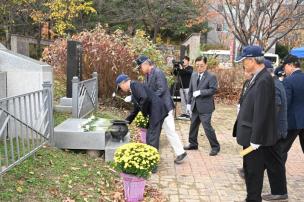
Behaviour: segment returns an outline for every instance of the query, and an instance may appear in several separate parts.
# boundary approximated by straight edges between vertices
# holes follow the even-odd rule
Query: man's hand
[[[186,106],[187,112],[189,112],[190,114],[191,110],[191,104],[187,104]]]
[[[198,90],[193,92],[193,97],[197,97],[201,94],[200,91],[201,90]]]
[[[261,146],[258,144],[250,143],[250,145],[254,148],[252,149],[256,150]]]
[[[124,98],[125,103],[126,102],[131,102],[132,98],[132,96],[130,95]]]

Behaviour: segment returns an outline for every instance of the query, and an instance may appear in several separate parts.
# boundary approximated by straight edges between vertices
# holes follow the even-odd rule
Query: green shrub
[[[149,57],[155,64],[155,65],[159,68],[166,74],[169,86],[174,82],[173,80],[173,76],[171,75],[172,67],[168,67],[165,62],[165,60],[161,52],[162,51],[157,50],[157,48],[155,44],[153,44],[149,37],[146,36],[145,32],[141,30],[137,30],[135,36],[131,38],[127,39],[127,42],[128,46],[133,53],[137,56],[141,54],[143,54]]]

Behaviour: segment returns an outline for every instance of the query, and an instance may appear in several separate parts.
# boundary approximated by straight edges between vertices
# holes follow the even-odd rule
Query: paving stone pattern
[[[218,139],[221,145],[221,150],[218,156],[209,157],[210,146],[208,141],[204,134],[202,126],[201,125],[198,138],[199,140],[199,150],[192,151],[188,151],[188,156],[185,162],[179,166],[173,163],[175,156],[171,147],[164,133],[161,134],[161,144],[160,148],[161,158],[161,162],[157,173],[152,176],[149,183],[156,187],[160,188],[163,193],[167,196],[168,201],[177,202],[200,202],[209,201],[216,202],[223,201],[227,202],[240,201],[244,200],[246,196],[246,190],[244,181],[239,176],[237,172],[237,168],[241,168],[242,164],[242,158],[238,155],[241,148],[231,134],[236,115],[235,106],[222,105],[217,104],[212,120]],[[298,138],[297,138],[289,154],[287,165],[287,175],[289,202],[298,201],[304,201],[304,155],[301,149]],[[190,121],[176,121],[176,130],[181,137],[184,145],[188,142],[188,134],[190,125]],[[265,173],[263,193],[269,193],[269,185],[266,172]]]

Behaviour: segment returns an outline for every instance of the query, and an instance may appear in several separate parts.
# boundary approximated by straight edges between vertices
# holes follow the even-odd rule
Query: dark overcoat
[[[236,122],[234,126],[233,134],[237,139],[238,144],[247,147],[252,143],[261,145],[262,146],[272,146],[277,142],[278,138],[276,131],[276,126],[275,97],[275,90],[274,81],[272,77],[268,71],[264,67],[250,83],[243,96],[240,103],[240,110]]]
[[[157,67],[153,67],[150,73],[145,76],[145,82],[150,89],[158,96],[159,96],[164,103],[168,111],[171,111],[174,107],[174,103],[169,90],[167,80],[164,73],[158,68]]]
[[[134,105],[133,111],[131,111],[130,115],[125,119],[131,123],[134,119],[139,111],[141,111],[142,112],[144,116],[149,117],[149,127],[152,127],[156,125],[166,117],[168,113],[168,111],[165,106],[165,105],[161,99],[151,90],[144,84],[142,84],[136,81],[131,81],[130,88],[131,88],[132,98],[132,102]]]

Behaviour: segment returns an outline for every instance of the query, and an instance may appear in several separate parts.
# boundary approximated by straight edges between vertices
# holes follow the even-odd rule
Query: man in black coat
[[[266,69],[270,72],[274,79],[275,89],[276,119],[277,137],[279,141],[273,146],[273,152],[268,157],[269,166],[266,169],[268,177],[271,190],[271,193],[269,194],[262,195],[263,200],[267,201],[284,200],[288,198],[287,192],[286,175],[285,163],[283,159],[282,147],[281,146],[280,141],[287,137],[287,100],[285,90],[283,85],[281,81],[274,75],[273,67],[270,60],[265,60],[264,63]]]
[[[287,112],[288,128],[288,132],[287,136],[281,143],[283,151],[283,156],[285,163],[287,159],[287,154],[297,136],[299,135],[301,145],[303,153],[304,151],[304,73],[301,71],[299,59],[295,56],[289,54],[284,60],[283,64],[283,68],[285,73],[287,77],[283,80],[283,84],[285,88],[286,92],[287,100]]]
[[[277,138],[275,122],[276,118],[275,107],[275,88],[273,79],[268,71],[264,68],[264,55],[260,46],[248,46],[244,48],[242,53],[238,60],[243,61],[243,65],[246,72],[253,75],[243,96],[240,103],[240,108],[232,135],[236,137],[238,143],[245,148],[251,146],[254,150],[250,153],[244,156],[243,163],[247,193],[246,201],[258,202],[262,201],[261,194],[263,183],[264,169],[269,166],[268,160],[274,150],[272,146],[276,144]]]
[[[147,144],[159,149],[159,141],[162,125],[164,120],[168,113],[168,111],[165,106],[165,105],[157,95],[145,85],[140,83],[136,81],[131,81],[127,75],[122,74],[117,77],[116,82],[117,85],[122,91],[131,93],[131,100],[134,105],[134,109],[126,119],[131,124],[139,111],[141,111],[145,117],[149,117],[149,127],[148,127],[146,140]]]

